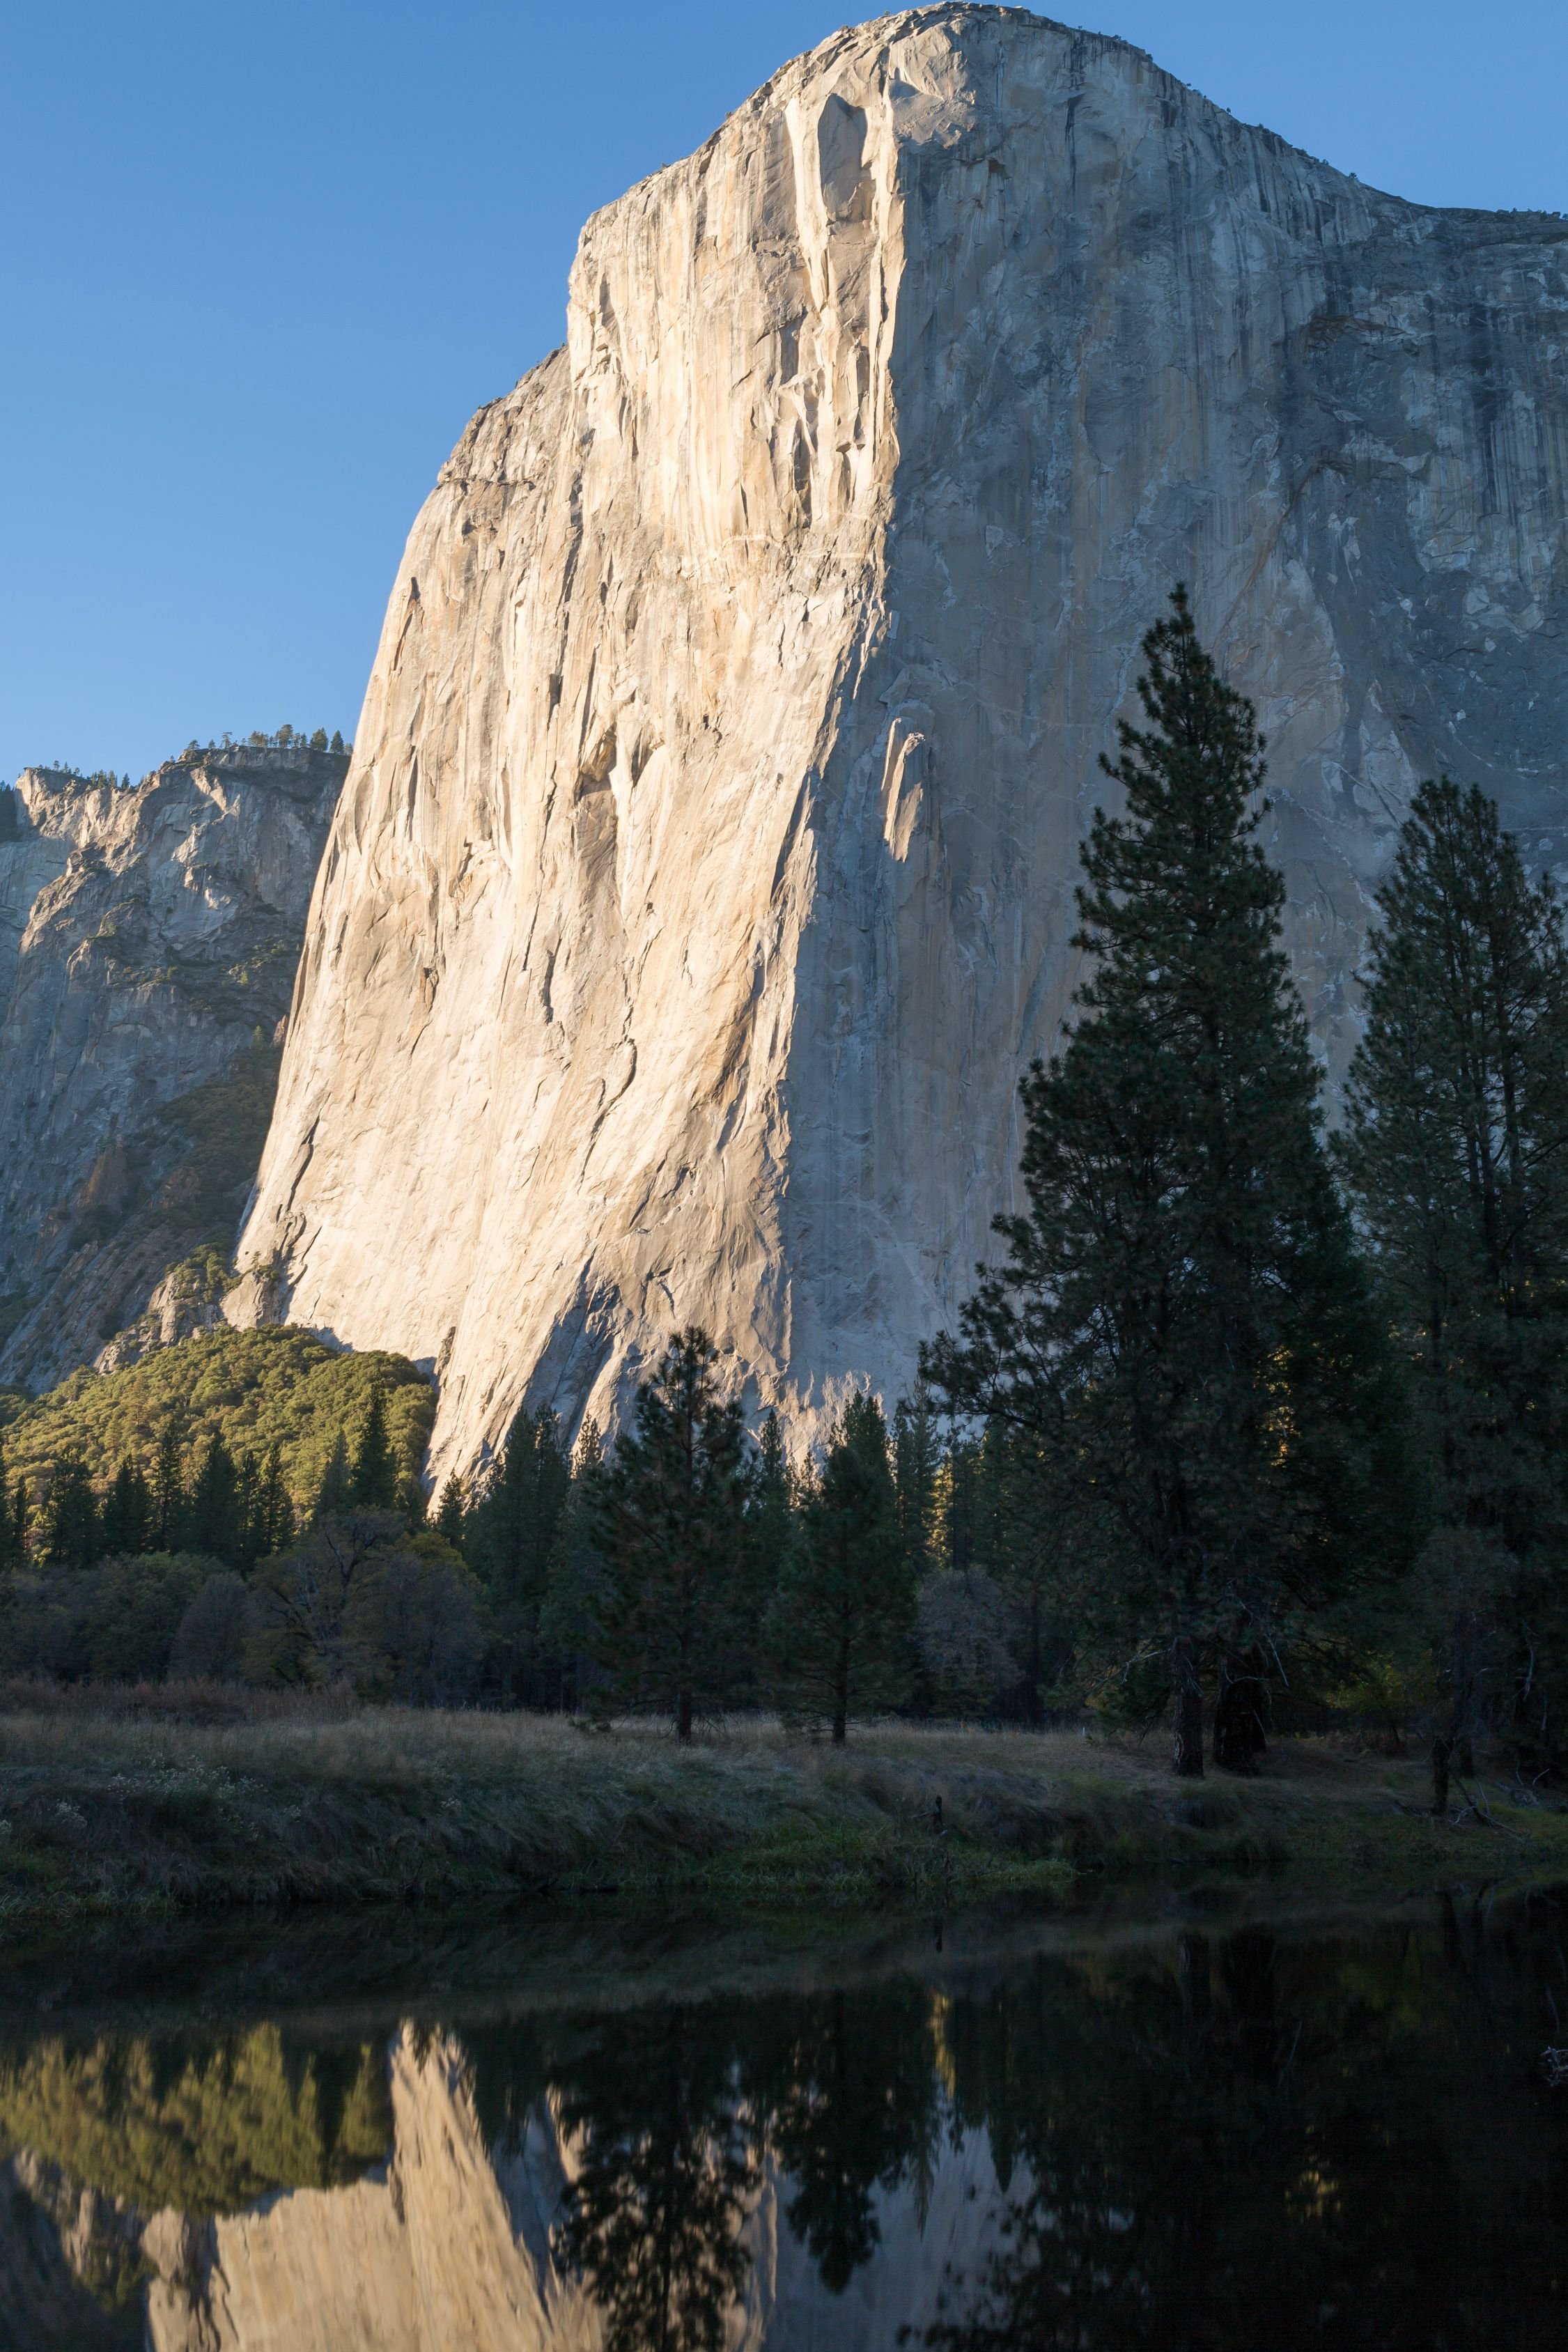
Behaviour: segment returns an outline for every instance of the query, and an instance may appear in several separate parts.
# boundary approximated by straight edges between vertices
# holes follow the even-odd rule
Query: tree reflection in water
[[[603,2352],[719,2352],[740,2342],[869,2352],[1545,2352],[1568,2343],[1568,2094],[1545,2086],[1539,2053],[1568,2040],[1567,1906],[1538,1895],[1339,1934],[1197,1933],[1061,1944],[1003,1961],[939,1959],[807,1990],[660,2000],[608,2011],[519,2002],[507,2021],[465,2023],[460,1998],[436,2032],[359,2020],[338,2044],[263,2024],[224,2036],[188,2022],[164,2035],[41,2028],[25,2005],[0,2047],[0,2130],[11,2165],[12,2253],[0,2247],[0,2311],[41,2308],[27,2263],[52,2244],[49,2293],[74,2313],[139,2292],[138,2231],[162,2206],[196,2219],[239,2212],[245,2260],[294,2279],[289,2189],[332,2196],[390,2156],[373,2245],[397,2248],[405,2190],[423,2198],[425,2245],[499,2225],[493,2279],[521,2278],[552,2312],[574,2311],[572,2278],[594,2305]],[[399,2126],[395,2099],[429,2094],[442,2129]],[[432,2153],[469,2128],[475,2168]],[[88,2230],[86,2188],[117,2203]],[[393,2106],[386,2106],[379,2053],[392,2049]],[[685,1945],[649,1958],[669,1982]],[[497,2289],[500,2347],[517,2308]],[[348,2240],[344,2312],[356,2310]]]
[[[928,2179],[937,2159],[946,2104],[935,2060],[931,1997],[925,1988],[907,1983],[887,1987],[870,1999],[836,1990],[813,2000],[777,2004],[741,2060],[741,2073],[769,2150],[792,2185],[784,2211],[789,2226],[809,2249],[829,2290],[839,2294],[874,2251],[880,2235],[872,2192]]]
[[[1553,2031],[1552,1984],[1568,1993],[1556,1909],[1538,1907],[1488,1939],[1478,1924],[1281,1944],[1269,1934],[1188,1935],[1141,1952],[1047,1958],[941,1992],[915,1979],[751,2003],[716,2001],[561,2029],[532,2062],[581,2155],[558,2242],[603,2308],[608,2352],[715,2352],[747,2272],[743,2225],[771,2165],[785,2221],[834,2296],[879,2252],[881,2200],[922,2192],[968,2134],[986,2135],[1000,2193],[989,2257],[943,2278],[935,2321],[912,2338],[939,2352],[1085,2352],[1091,2347],[1290,2352],[1296,2347],[1542,2347],[1568,2340],[1568,2101],[1538,2085],[1533,2063]]]
[[[1407,1935],[1314,1948],[1279,1948],[1268,1935],[1182,1938],[1176,1967],[1109,1971],[1044,1968],[1000,1993],[957,2071],[959,2104],[997,2124],[1027,2179],[1008,2203],[1001,2247],[977,2278],[950,2282],[949,2312],[925,2336],[934,2352],[1077,2352],[1096,2346],[1169,2347],[1169,2352],[1293,2352],[1294,2347],[1481,2347],[1561,2345],[1568,2315],[1568,2268],[1558,2252],[1568,2208],[1564,2112],[1531,2078],[1551,2004],[1538,2004],[1546,1952],[1528,1972],[1451,1937],[1441,1960],[1425,1939]]]
[[[739,2112],[728,2041],[714,2038],[699,2011],[671,2008],[611,2021],[553,2085],[560,2125],[578,2140],[578,2158],[559,2250],[591,2287],[603,2317],[605,2352],[720,2352],[728,2309],[743,2290],[748,2263],[737,2232],[757,2189],[758,2152]]]

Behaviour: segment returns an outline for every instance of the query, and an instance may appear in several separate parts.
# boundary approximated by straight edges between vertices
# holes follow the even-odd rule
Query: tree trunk
[[[1451,1743],[1439,1734],[1434,1736],[1431,1750],[1431,1761],[1433,1790],[1433,1812],[1440,1815],[1446,1813],[1448,1802]]]
[[[1037,1728],[1044,1717],[1041,1698],[1042,1664],[1040,1628],[1040,1601],[1037,1589],[1031,1594],[1030,1619],[1027,1688],[1027,1720]]]
[[[684,1688],[679,1692],[677,1705],[677,1732],[679,1740],[684,1743],[689,1743],[692,1738],[693,1719],[693,1696],[690,1688]]]
[[[1257,1772],[1257,1758],[1266,1748],[1261,1719],[1263,1687],[1254,1675],[1239,1675],[1223,1682],[1217,1702],[1212,1738],[1213,1760],[1216,1767],[1247,1776]]]
[[[1172,1769],[1179,1777],[1204,1777],[1201,1688],[1191,1642],[1184,1639],[1176,1643],[1174,1662],[1176,1685],[1173,1722]]]

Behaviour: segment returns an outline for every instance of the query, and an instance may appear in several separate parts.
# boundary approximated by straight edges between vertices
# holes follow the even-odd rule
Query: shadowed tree
[[[909,1689],[914,1662],[914,1579],[900,1527],[886,1429],[876,1398],[863,1392],[852,1396],[830,1436],[821,1475],[804,1504],[799,1545],[770,1615],[768,1637],[786,1712],[828,1719],[834,1745],[844,1743],[851,1711],[896,1704]]]
[[[1255,841],[1264,770],[1251,708],[1220,680],[1177,590],[1170,614],[1145,636],[1144,730],[1120,725],[1121,757],[1106,772],[1125,792],[1126,814],[1096,813],[1085,847],[1075,945],[1092,960],[1063,1052],[1024,1080],[1026,1214],[997,1222],[1008,1253],[963,1310],[961,1339],[945,1338],[925,1353],[925,1373],[954,1409],[1007,1423],[1050,1460],[1054,1516],[1071,1527],[1082,1565],[1080,1601],[1109,1647],[1155,1663],[1173,1696],[1175,1769],[1202,1773],[1202,1691],[1228,1663],[1270,1651],[1301,1616],[1340,1594],[1358,1567],[1396,1545],[1395,1503],[1395,1419],[1387,1360],[1321,1141],[1317,1069],[1278,938],[1284,884]]]
[[[481,1499],[464,1522],[464,1549],[486,1586],[501,1654],[501,1671],[512,1696],[526,1702],[545,1703],[555,1697],[555,1679],[541,1643],[540,1622],[554,1540],[570,1485],[570,1470],[561,1447],[558,1417],[547,1405],[533,1412],[521,1408],[512,1422],[502,1455]]]
[[[354,1455],[349,1481],[349,1501],[356,1509],[392,1510],[397,1503],[397,1465],[389,1435],[385,1393],[379,1379],[373,1387]]]
[[[589,1415],[581,1425],[572,1456],[569,1493],[556,1528],[541,1613],[541,1641],[547,1653],[558,1663],[559,1704],[571,1707],[580,1706],[599,1670],[594,1660],[609,1573],[599,1542],[602,1526],[604,1461],[597,1423]]]
[[[130,1455],[122,1460],[102,1506],[102,1543],[106,1554],[134,1557],[153,1550],[154,1516],[152,1490],[139,1464]]]
[[[162,1552],[172,1552],[182,1549],[186,1502],[183,1480],[183,1431],[173,1416],[165,1421],[158,1434],[152,1486],[152,1549]]]
[[[622,1433],[595,1488],[595,1538],[607,1570],[598,1610],[597,1653],[618,1704],[670,1711],[682,1741],[690,1739],[696,1707],[725,1706],[739,1680],[741,1653],[750,1630],[742,1623],[743,1577],[740,1571],[747,1484],[743,1422],[738,1403],[720,1402],[714,1380],[715,1351],[705,1332],[693,1327],[673,1339],[653,1377],[638,1389],[632,1426]]]
[[[340,1428],[335,1435],[332,1448],[324,1471],[312,1512],[312,1525],[318,1525],[348,1510],[351,1498],[351,1477],[347,1445]]]
[[[37,1547],[40,1558],[48,1565],[82,1569],[89,1568],[102,1550],[101,1528],[98,1504],[86,1465],[78,1456],[68,1456],[56,1467],[41,1516]]]
[[[1553,1654],[1568,1656],[1568,1618],[1559,1594],[1568,1557],[1568,1486],[1562,1468],[1568,1434],[1568,964],[1561,906],[1549,878],[1532,884],[1491,800],[1445,780],[1422,786],[1401,834],[1397,860],[1377,899],[1382,921],[1370,944],[1365,1034],[1350,1072],[1341,1155],[1399,1334],[1437,1524],[1416,1584],[1427,1602],[1445,1687],[1432,1748],[1437,1802],[1446,1804],[1448,1761],[1486,1722],[1513,1714],[1537,1727],[1549,1760],[1558,1749],[1555,1719],[1568,1694]]]
[[[445,1481],[441,1492],[434,1523],[436,1531],[456,1552],[465,1553],[465,1493],[463,1479],[455,1472]]]
[[[900,1398],[894,1412],[893,1442],[894,1474],[900,1534],[910,1571],[918,1583],[935,1562],[936,1483],[941,1462],[941,1446],[936,1417],[925,1382],[916,1382],[913,1397]]]
[[[235,1465],[219,1433],[212,1432],[204,1451],[185,1514],[186,1544],[189,1549],[235,1566],[242,1556],[239,1480]]]
[[[260,1560],[287,1549],[293,1542],[296,1530],[295,1507],[284,1481],[281,1449],[276,1442],[268,1452],[256,1492],[249,1547],[250,1560]]]
[[[17,1507],[17,1496],[25,1496],[25,1487],[19,1476],[13,1486],[5,1475],[3,1442],[0,1444],[0,1575],[9,1574],[22,1568],[26,1559],[26,1507],[24,1498],[20,1511]]]

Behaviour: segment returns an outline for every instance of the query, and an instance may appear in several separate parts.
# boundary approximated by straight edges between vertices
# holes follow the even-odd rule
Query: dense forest
[[[1326,1132],[1322,1073],[1280,941],[1283,884],[1257,837],[1269,808],[1255,718],[1201,647],[1182,592],[1144,641],[1143,726],[1120,728],[1119,815],[1097,813],[1083,851],[1076,937],[1087,971],[1058,1054],[1024,1076],[1023,1213],[998,1221],[998,1256],[890,1418],[869,1391],[852,1396],[819,1446],[800,1447],[772,1412],[749,1431],[702,1330],[675,1334],[612,1446],[589,1421],[571,1444],[549,1406],[524,1407],[486,1478],[427,1497],[419,1477],[430,1391],[400,1359],[359,1360],[351,1408],[280,1418],[258,1373],[249,1412],[192,1414],[170,1360],[162,1401],[121,1426],[79,1374],[69,1403],[24,1407],[10,1428],[0,1537],[0,1671],[350,1684],[370,1697],[668,1714],[681,1738],[722,1711],[765,1706],[841,1742],[854,1718],[890,1709],[1039,1724],[1083,1713],[1124,1727],[1170,1720],[1176,1770],[1251,1769],[1270,1734],[1335,1716],[1429,1742],[1437,1803],[1481,1737],[1507,1740],[1520,1773],[1543,1778],[1562,1764],[1567,1690],[1568,952],[1551,881],[1532,879],[1486,795],[1441,780],[1421,787],[1402,830],[1363,971],[1364,1026],[1337,1133]],[[256,1333],[183,1342],[194,1350],[281,1339]]]

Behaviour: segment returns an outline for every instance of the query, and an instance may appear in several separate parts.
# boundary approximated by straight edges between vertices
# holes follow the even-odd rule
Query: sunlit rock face
[[[1009,10],[936,6],[846,31],[779,73],[694,156],[642,184],[588,222],[570,278],[567,343],[472,422],[416,522],[392,594],[350,771],[316,891],[246,1256],[292,1318],[430,1361],[442,1379],[436,1473],[484,1457],[522,1400],[607,1414],[676,1322],[709,1328],[737,1392],[810,1422],[854,1379],[897,1394],[922,1338],[952,1317],[1013,1182],[1019,1069],[1056,1037],[1074,980],[1072,882],[1103,750],[1131,701],[1138,638],[1176,580],[1270,737],[1274,804],[1265,834],[1291,882],[1289,942],[1317,1036],[1336,1072],[1354,1043],[1353,974],[1376,878],[1416,781],[1442,768],[1494,790],[1537,863],[1557,862],[1564,826],[1568,228],[1557,216],[1434,211],[1379,194],[1226,115],[1129,47]]]
[[[265,1132],[274,1036],[287,1005],[313,879],[347,762],[298,742],[290,747],[238,746],[170,761],[133,789],[56,771],[27,770],[0,803],[0,1381],[41,1389],[95,1355],[120,1325],[140,1315],[173,1256],[200,1238],[233,1244]],[[255,1058],[240,1107],[221,1106],[220,1127],[193,1159],[189,1125],[163,1120],[168,1108],[228,1077],[247,1053]],[[248,1144],[242,1130],[248,1109],[256,1130]]]

